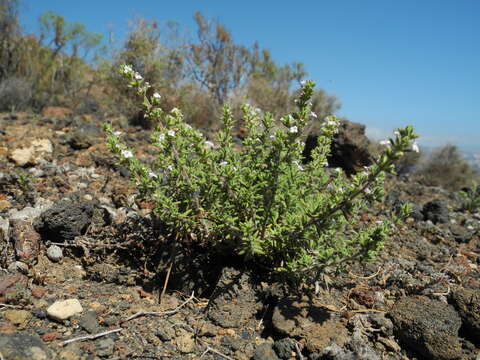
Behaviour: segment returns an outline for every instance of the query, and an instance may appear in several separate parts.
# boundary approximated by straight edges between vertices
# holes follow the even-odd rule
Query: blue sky
[[[29,32],[36,32],[38,18],[45,10],[52,10],[64,16],[68,21],[77,21],[86,25],[89,31],[107,34],[111,29],[119,40],[123,39],[128,28],[128,22],[136,15],[160,21],[175,20],[194,33],[193,11],[200,10],[206,17],[216,19],[230,29],[235,41],[249,46],[257,40],[261,47],[270,49],[273,57],[279,64],[297,61],[304,63],[311,79],[315,80],[318,86],[337,96],[343,105],[338,114],[354,121],[366,124],[369,134],[378,138],[386,137],[397,127],[413,124],[421,136],[419,143],[426,146],[438,146],[449,143],[480,152],[480,0],[329,0],[265,1],[163,0],[125,1],[91,0],[76,1],[56,0],[24,0],[21,9],[21,22]]]

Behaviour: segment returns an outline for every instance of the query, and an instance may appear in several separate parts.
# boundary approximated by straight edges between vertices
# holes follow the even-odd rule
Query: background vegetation
[[[131,124],[151,128],[153,124],[142,112],[137,99],[133,99],[117,71],[120,64],[131,64],[161,95],[161,105],[167,112],[177,106],[183,110],[186,122],[201,128],[216,129],[221,106],[227,103],[232,104],[234,116],[240,114],[240,104],[247,103],[278,116],[293,111],[295,107],[293,100],[298,94],[300,80],[309,76],[303,63],[277,64],[268,50],[256,43],[249,46],[236,43],[230,31],[219,22],[208,19],[199,12],[193,14],[196,25],[196,32],[191,36],[179,24],[172,22],[161,24],[156,21],[139,18],[132,19],[125,41],[121,44],[105,43],[101,34],[91,32],[82,24],[70,21],[51,11],[44,13],[39,19],[39,30],[37,34],[26,34],[19,23],[20,0],[0,0],[0,111],[30,110],[39,111],[48,106],[67,106],[77,114],[96,111],[106,114],[126,116]],[[416,173],[416,179],[426,184],[457,190],[471,184],[474,173],[455,146],[446,146],[428,157],[410,153],[396,164],[398,174]],[[337,98],[318,88],[312,96],[312,111],[318,115],[318,120],[310,123],[311,131],[319,126],[326,115],[335,113],[341,106]],[[241,123],[237,130],[241,136],[243,130]]]

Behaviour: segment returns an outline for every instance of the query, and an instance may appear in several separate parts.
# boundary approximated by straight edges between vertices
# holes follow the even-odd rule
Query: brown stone
[[[42,111],[42,115],[45,117],[59,119],[64,118],[72,114],[72,109],[66,107],[52,106],[47,106],[49,107],[45,107]]]
[[[11,274],[5,275],[0,277],[0,295],[4,295],[8,288],[19,282],[27,282],[28,278],[26,276],[19,273],[14,273],[16,274]]]
[[[20,328],[25,328],[32,317],[32,315],[29,311],[23,310],[6,310],[3,315],[5,319],[9,321],[13,324]]]
[[[6,200],[0,200],[0,211],[2,211],[11,207],[12,206],[10,202]]]
[[[10,236],[13,241],[15,245],[15,249],[17,257],[22,261],[29,263],[35,263],[37,259],[39,252],[40,245],[39,244],[41,237],[34,229],[30,221],[15,219],[10,220]]]
[[[43,297],[46,292],[47,291],[43,288],[38,286],[34,286],[31,290],[32,296],[39,299]]]
[[[62,338],[62,335],[58,332],[50,332],[45,334],[41,337],[43,341],[48,342],[56,340]]]
[[[291,337],[296,337],[305,339],[307,349],[311,352],[321,352],[325,347],[334,343],[341,347],[345,344],[348,334],[348,332],[343,323],[341,318],[334,312],[328,310],[317,301],[309,301],[306,297],[301,299],[291,298],[287,298],[280,300],[273,312],[272,321],[273,326],[277,332],[287,335]]]
[[[14,161],[18,166],[23,166],[29,164],[36,164],[42,160],[43,160],[53,152],[53,145],[49,139],[34,139],[25,147],[19,147],[12,150],[10,154],[10,159]]]

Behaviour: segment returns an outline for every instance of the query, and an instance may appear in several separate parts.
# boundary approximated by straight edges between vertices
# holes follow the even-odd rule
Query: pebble
[[[11,273],[20,272],[24,274],[27,274],[29,269],[28,265],[20,261],[17,261],[10,263],[7,269]]]
[[[23,310],[8,310],[4,312],[4,318],[20,328],[25,328],[32,317],[32,315],[29,311]]]
[[[91,334],[95,333],[100,332],[100,328],[96,312],[92,311],[87,311],[81,318],[79,322],[79,325],[84,329]]]
[[[268,343],[263,343],[258,346],[257,347],[254,352],[253,360],[279,360],[279,359],[272,347],[272,345]]]
[[[5,200],[0,200],[0,211],[2,211],[11,207],[12,205],[9,201]]]
[[[55,245],[51,245],[47,250],[47,256],[51,261],[56,262],[60,261],[63,257],[63,251],[59,246]]]
[[[81,313],[83,309],[78,299],[70,299],[62,301],[57,301],[53,304],[47,309],[47,313],[49,317],[55,320],[62,321],[67,319],[71,317],[76,314]]]
[[[180,336],[175,339],[178,350],[182,353],[190,353],[194,351],[195,349],[195,343],[193,338],[191,334],[183,333]]]
[[[31,311],[34,316],[39,319],[45,319],[47,316],[47,314],[45,310],[43,309],[34,309]]]
[[[53,359],[54,355],[43,342],[38,335],[33,335],[17,333],[13,333],[11,334],[2,334],[0,337],[0,348],[3,359],[7,360],[42,360]]]
[[[97,344],[97,355],[101,357],[107,357],[112,355],[114,350],[115,341],[110,338],[106,338],[108,339],[103,339],[98,341]]]

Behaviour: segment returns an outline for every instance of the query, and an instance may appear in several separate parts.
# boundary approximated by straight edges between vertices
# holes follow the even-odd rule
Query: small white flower
[[[335,172],[340,173],[342,172],[342,168],[338,167],[336,169],[335,167]]]
[[[131,158],[133,157],[133,153],[131,151],[127,150],[123,150],[122,149],[121,154],[124,158]]]
[[[391,146],[391,144],[389,140],[387,139],[383,140],[378,143],[385,146]]]
[[[143,78],[139,73],[135,73],[134,78],[137,80],[142,80]]]
[[[223,161],[219,163],[220,166],[224,166],[228,164],[227,161]]]
[[[162,98],[161,97],[161,95],[157,92],[156,91],[153,95],[153,98],[158,99]]]
[[[173,130],[168,130],[167,133],[169,136],[174,137],[175,135],[175,131]]]
[[[165,137],[165,135],[166,134],[162,133],[158,135],[158,141],[160,142],[164,141]]]
[[[396,136],[400,136],[400,132],[397,130],[392,133]]]
[[[133,70],[131,66],[127,65],[126,64],[123,68],[123,72],[124,74],[128,74],[132,72]]]
[[[255,111],[258,113],[261,113],[261,109],[257,107],[256,109],[255,107]]]
[[[270,140],[271,139],[275,139],[276,138],[275,135],[271,134],[272,135],[269,135]]]
[[[149,171],[148,174],[149,177],[152,178],[156,178],[158,177],[157,174],[156,175],[153,171]]]
[[[208,141],[205,141],[205,146],[208,148],[212,148],[214,147],[214,143],[210,141],[206,140]]]
[[[322,125],[323,126],[335,126],[338,124],[333,120],[329,120],[325,121]]]
[[[289,132],[293,134],[294,133],[298,133],[298,128],[297,126],[293,126],[289,128]]]
[[[306,82],[307,84],[306,80],[302,80],[300,83],[302,87],[306,86]]]
[[[419,153],[420,150],[418,144],[414,141],[412,145],[412,151]]]
[[[365,193],[366,194],[371,194],[371,190],[367,187],[367,189],[366,187],[364,191]]]
[[[167,168],[167,170],[172,171],[173,169],[173,165],[168,165]]]
[[[310,115],[312,115],[310,116],[316,119],[317,118],[318,118],[317,114],[314,112],[312,110]]]
[[[302,165],[297,162],[299,161],[295,161],[293,162],[301,172],[302,171],[304,170],[304,169]]]
[[[113,134],[113,135],[118,137],[118,136],[122,135],[122,132],[120,131],[115,131]]]
[[[189,129],[192,129],[192,126],[188,124],[184,124],[185,127]]]

